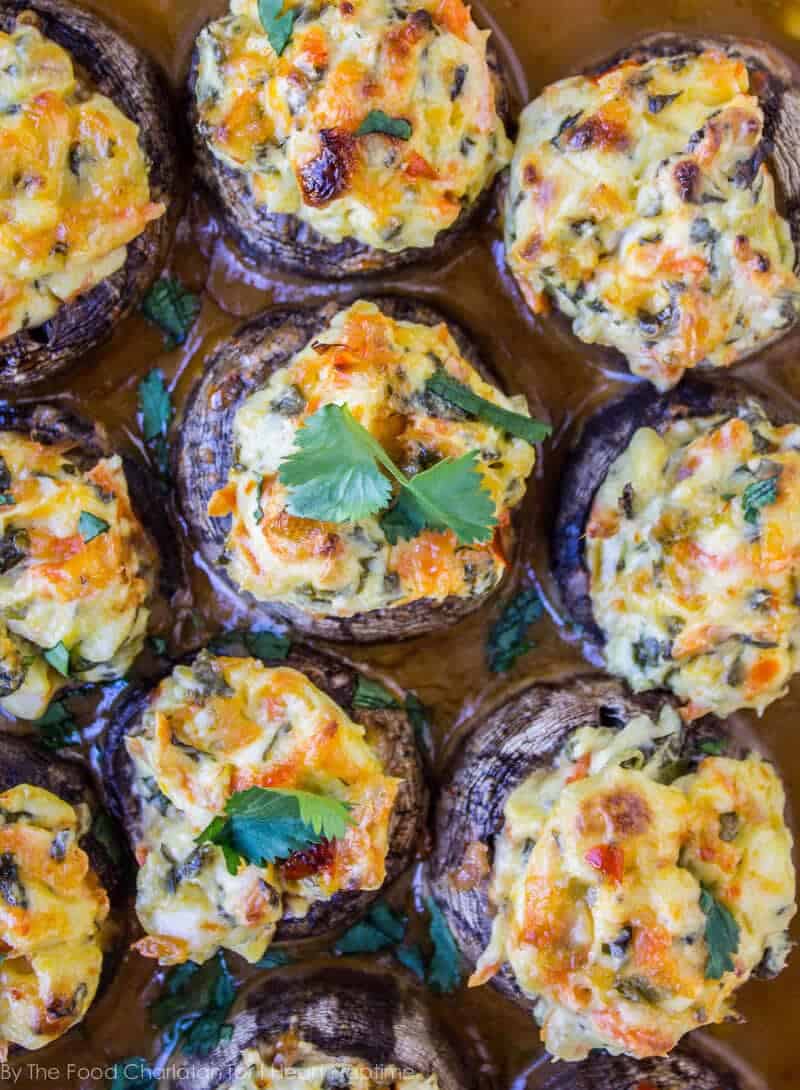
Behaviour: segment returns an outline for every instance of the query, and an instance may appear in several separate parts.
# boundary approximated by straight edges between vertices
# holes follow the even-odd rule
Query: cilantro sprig
[[[153,369],[139,382],[138,397],[141,420],[142,436],[162,479],[166,480],[169,475],[167,433],[174,411],[170,396],[161,370]]]
[[[201,966],[191,961],[175,967],[167,976],[162,994],[150,1007],[150,1018],[155,1027],[165,1031],[165,1043],[172,1047],[180,1043],[185,1056],[206,1057],[222,1041],[230,1040],[234,1027],[226,1021],[236,994],[236,986],[222,951]]]
[[[218,815],[196,838],[199,843],[208,842],[218,845],[222,850],[229,873],[236,876],[241,860],[259,866],[289,858],[294,852],[301,851],[322,841],[342,838],[351,822],[349,805],[333,798],[300,790],[252,787],[233,794],[226,804],[224,815]]]
[[[390,952],[406,967],[440,994],[451,994],[461,985],[463,965],[457,945],[441,909],[432,897],[425,897],[425,905],[429,919],[427,936],[423,939],[425,947],[408,939],[408,918],[400,914],[383,900],[376,901],[364,918],[348,929],[335,944],[334,951],[340,955],[358,955]]]
[[[362,136],[374,133],[380,133],[406,141],[410,139],[412,134],[412,125],[405,119],[391,117],[379,109],[372,109],[367,115],[356,130],[356,136]]]
[[[473,416],[533,445],[542,441],[553,432],[550,426],[522,414],[505,409],[483,398],[439,367],[426,382],[427,390]]]
[[[110,1090],[157,1090],[157,1079],[147,1060],[141,1057],[130,1057],[119,1061],[113,1065],[112,1074],[112,1080]]]
[[[754,524],[758,522],[762,508],[776,502],[778,495],[778,484],[780,471],[771,477],[752,482],[747,486],[742,495],[742,504],[745,521],[750,524]]]
[[[726,973],[734,970],[733,956],[739,948],[740,929],[734,917],[725,905],[718,901],[707,887],[702,886],[700,898],[700,906],[706,916],[705,939],[708,950],[705,972],[706,979],[719,979]]]
[[[153,284],[142,303],[142,312],[147,320],[158,326],[164,334],[165,347],[171,350],[185,342],[199,312],[201,303],[199,297],[188,289],[176,278],[162,277]]]
[[[279,468],[280,481],[288,488],[288,511],[296,516],[331,522],[357,521],[386,509],[392,496],[391,485],[380,466],[401,486],[397,505],[382,519],[383,530],[392,544],[400,537],[414,537],[424,528],[453,531],[462,545],[488,541],[496,524],[493,499],[483,487],[475,451],[455,459],[447,458],[409,479],[403,474],[373,436],[355,420],[347,407],[328,403],[310,417],[296,435],[297,450],[284,459]]]
[[[110,529],[110,524],[106,521],[90,512],[84,510],[80,512],[78,527],[79,532],[84,542],[88,544],[97,537],[106,533]]]
[[[234,629],[216,636],[209,642],[209,647],[215,654],[236,655],[240,647],[244,648],[250,656],[266,663],[287,658],[291,649],[291,640],[287,637],[269,630],[260,630]]]
[[[53,700],[49,705],[44,714],[33,722],[38,729],[40,743],[46,748],[54,750],[79,743],[80,737],[76,722],[72,713],[63,700]]]
[[[258,10],[259,18],[273,49],[278,56],[282,54],[291,39],[294,23],[298,12],[291,9],[283,13],[284,0],[258,0]]]
[[[489,668],[492,673],[504,673],[509,671],[520,657],[536,646],[527,636],[529,628],[543,617],[544,608],[540,594],[535,587],[530,587],[518,593],[506,606],[490,630],[487,643],[487,656]]]

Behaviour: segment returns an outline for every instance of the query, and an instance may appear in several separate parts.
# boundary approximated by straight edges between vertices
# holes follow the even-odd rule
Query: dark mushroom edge
[[[314,615],[287,604],[257,600],[233,582],[220,564],[231,518],[211,518],[206,511],[213,492],[227,482],[232,456],[234,418],[242,403],[266,383],[271,373],[284,365],[327,327],[335,315],[349,304],[349,299],[330,303],[317,310],[275,309],[255,317],[233,334],[209,360],[202,375],[188,397],[177,430],[177,440],[173,445],[173,473],[182,512],[206,562],[217,572],[237,599],[267,617],[287,622],[307,636],[360,643],[410,638],[452,625],[481,607],[500,585],[472,598],[451,596],[441,602],[428,599],[344,617]],[[499,387],[501,382],[488,370],[469,334],[447,316],[421,303],[400,297],[362,296],[391,318],[432,326],[444,321],[466,360],[488,381]]]
[[[572,621],[579,626],[583,637],[600,649],[606,640],[594,617],[590,592],[590,576],[585,564],[585,532],[595,495],[603,483],[612,464],[627,448],[636,431],[643,427],[659,430],[680,419],[736,412],[748,399],[758,401],[774,424],[789,423],[789,412],[760,393],[728,378],[711,383],[691,377],[661,396],[649,386],[639,386],[633,392],[604,406],[586,421],[563,471],[559,489],[559,504],[551,536],[551,563],[563,604]]]
[[[446,772],[435,815],[435,843],[431,863],[432,889],[459,947],[471,968],[489,943],[493,914],[488,895],[491,874],[466,888],[452,882],[471,844],[486,844],[492,862],[495,842],[503,827],[506,801],[513,790],[536,769],[550,766],[571,733],[586,726],[621,727],[634,716],[644,714],[653,718],[668,701],[654,694],[633,695],[617,681],[587,675],[564,684],[535,683],[518,692],[484,719],[460,746]],[[728,737],[719,721],[708,715],[683,735],[679,759],[690,769],[704,756],[700,744],[711,740],[722,743],[728,756],[743,756],[745,751]],[[535,1003],[521,990],[509,965],[505,963],[491,982],[505,996],[529,1011]]]
[[[140,127],[140,142],[148,164],[151,199],[165,203],[168,211],[128,244],[125,266],[86,293],[63,305],[51,319],[36,328],[21,330],[0,342],[0,389],[19,391],[62,371],[111,335],[113,328],[139,304],[164,263],[178,215],[178,178],[176,138],[172,124],[173,107],[168,86],[153,62],[97,16],[58,0],[5,0],[0,11],[0,29],[9,33],[21,12],[34,12],[43,35],[60,45],[89,76],[99,92],[111,99],[123,113]]]
[[[700,1034],[682,1042],[676,1050],[665,1057],[641,1060],[595,1052],[590,1058],[577,1064],[560,1062],[555,1065],[552,1073],[544,1082],[541,1090],[657,1090],[755,1090],[755,1084],[743,1078],[719,1056],[717,1050],[703,1048],[702,1042],[704,1034]]]
[[[0,731],[0,794],[20,785],[27,784],[48,791],[72,806],[86,804],[92,817],[92,825],[78,843],[88,857],[90,865],[109,897],[113,943],[105,952],[99,985],[93,1003],[95,1003],[109,985],[127,947],[127,907],[130,882],[131,865],[124,837],[116,822],[103,807],[88,769],[79,758],[59,756],[39,747],[31,738]],[[11,1046],[14,1053],[28,1052],[19,1046]]]
[[[470,228],[492,206],[497,180],[486,187],[471,205],[466,206],[452,225],[440,233],[431,248],[411,248],[398,252],[383,251],[363,244],[352,238],[333,243],[293,214],[269,214],[253,199],[247,175],[232,169],[217,158],[201,135],[197,114],[195,90],[199,58],[196,46],[193,52],[187,91],[190,124],[193,136],[196,181],[210,198],[224,225],[246,257],[257,262],[266,262],[306,276],[340,279],[363,275],[385,273],[415,262],[447,259]],[[490,40],[487,47],[487,60],[494,80],[497,114],[508,129],[511,93],[498,55]]]
[[[333,937],[355,922],[410,864],[418,850],[426,819],[428,794],[412,724],[403,708],[370,709],[353,705],[359,674],[348,662],[294,643],[285,659],[263,660],[267,666],[286,666],[298,670],[345,711],[353,721],[365,727],[387,774],[402,779],[390,820],[385,882],[379,891],[339,892],[329,900],[314,902],[303,918],[284,916],[279,923],[273,944],[298,942]],[[134,731],[151,698],[151,688],[131,686],[110,710],[110,724],[103,756],[103,776],[109,808],[125,827],[132,846],[137,842],[141,818],[138,798],[134,789],[132,763],[124,743],[125,735]]]
[[[271,1048],[289,1035],[314,1046],[315,1050],[332,1060],[343,1059],[359,1060],[378,1072],[390,1065],[425,1076],[436,1075],[440,1090],[471,1090],[475,1082],[450,1042],[414,990],[403,977],[373,968],[360,968],[324,963],[272,971],[243,995],[232,1018],[233,1032],[230,1040],[219,1045],[201,1065],[170,1066],[178,1073],[166,1079],[164,1090],[221,1090],[231,1082],[242,1052],[251,1047]]]

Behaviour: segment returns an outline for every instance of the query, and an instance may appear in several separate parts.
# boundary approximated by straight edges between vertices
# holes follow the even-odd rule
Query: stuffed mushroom
[[[446,779],[437,816],[433,887],[459,945],[474,967],[470,985],[492,981],[507,995],[533,1012],[549,1052],[574,1062],[595,1049],[642,1058],[667,1054],[691,1029],[729,1017],[735,991],[754,973],[774,974],[782,969],[790,946],[786,930],[796,908],[791,835],[784,821],[784,791],[772,765],[736,746],[710,721],[690,731],[670,704],[628,696],[615,681],[578,680],[567,687],[533,685],[491,714],[463,744]]]
[[[146,934],[136,945],[139,952],[164,964],[207,961],[220,947],[234,950],[253,963],[259,960],[272,940],[282,942],[330,936],[363,913],[382,887],[392,882],[414,857],[426,809],[426,794],[411,724],[403,706],[376,708],[360,697],[359,674],[344,662],[294,646],[287,657],[268,664],[252,658],[201,652],[191,663],[177,666],[153,691],[133,693],[118,710],[106,753],[107,778],[114,805],[126,825],[139,867],[136,910]]]
[[[552,84],[522,112],[506,205],[506,258],[529,307],[541,314],[553,303],[571,322],[575,334],[584,341],[617,349],[632,371],[664,390],[674,385],[688,368],[726,367],[771,342],[796,322],[800,301],[796,246],[798,183],[796,171],[798,76],[790,61],[770,47],[723,38],[688,41],[670,33],[650,37],[596,70]]]
[[[310,274],[337,277],[390,268],[437,253],[473,219],[496,174],[510,161],[511,147],[503,123],[506,96],[486,31],[479,30],[462,0],[391,4],[386,0],[348,0],[340,4],[289,4],[284,13],[260,19],[257,0],[232,0],[230,13],[206,26],[198,37],[190,79],[191,115],[199,177],[218,202],[224,219],[247,254]]]
[[[17,389],[55,373],[109,336],[115,325],[139,303],[166,255],[175,203],[176,173],[168,96],[153,63],[97,17],[57,0],[10,0],[0,10],[0,358],[0,386]]]
[[[467,335],[426,307],[398,299],[359,300],[341,311],[332,303],[316,313],[272,311],[248,324],[216,353],[187,403],[177,445],[176,475],[183,512],[208,562],[223,573],[234,592],[312,635],[360,641],[414,635],[452,622],[479,607],[504,577],[513,546],[512,511],[521,500],[536,457],[534,443],[549,430],[529,417],[524,396],[506,397],[492,383]]]
[[[89,776],[80,763],[46,753],[24,738],[0,733],[0,941],[4,955],[0,967],[0,1055],[4,1061],[10,1048],[37,1050],[60,1037],[84,1018],[96,995],[122,920],[116,918],[124,886],[121,864],[122,844],[115,841],[114,825],[100,807]]]
[[[330,1090],[347,1087],[357,1090],[374,1090],[389,1085],[399,1090],[469,1090],[475,1084],[464,1063],[413,988],[405,980],[384,971],[328,965],[272,972],[248,992],[232,1019],[231,1039],[217,1048],[197,1071],[174,1065],[179,1073],[166,1081],[166,1090],[260,1090],[297,1087],[301,1090]]]
[[[151,610],[158,588],[159,558],[153,538],[143,522],[151,515],[147,490],[134,464],[112,451],[102,430],[56,405],[43,403],[0,407],[0,709],[31,720],[43,715],[52,697],[64,687],[78,683],[115,680],[124,676],[143,646]]]
[[[723,717],[742,707],[761,711],[783,695],[800,662],[800,609],[796,596],[798,533],[795,516],[800,478],[800,426],[771,404],[732,384],[713,387],[687,380],[667,396],[639,391],[602,409],[588,424],[565,472],[553,539],[554,567],[567,610],[589,638],[600,644],[608,670],[625,678],[635,691],[666,687],[679,698],[688,719],[712,712]]]

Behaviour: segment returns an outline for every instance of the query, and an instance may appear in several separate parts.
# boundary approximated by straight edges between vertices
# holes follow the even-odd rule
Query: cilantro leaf
[[[776,502],[778,494],[778,482],[780,471],[772,477],[750,483],[744,491],[742,498],[742,504],[745,521],[751,524],[757,523],[761,509],[765,506]]]
[[[233,1027],[225,1022],[235,997],[236,987],[223,953],[219,950],[217,955],[201,966],[193,962],[187,962],[171,970],[166,979],[163,994],[150,1008],[151,1021],[156,1028],[166,1031],[165,1040],[173,1047],[180,1042],[185,1055],[205,1057],[222,1041],[230,1039]]]
[[[210,641],[209,648],[216,654],[235,654],[237,645],[241,645],[251,656],[265,662],[286,659],[291,649],[291,639],[270,630],[253,630],[235,629],[228,632],[220,634]]]
[[[57,749],[78,743],[80,738],[75,721],[71,712],[67,707],[63,700],[56,700],[51,702],[44,714],[38,719],[33,721],[39,731],[41,744],[50,749]]]
[[[530,626],[542,618],[544,607],[540,596],[536,588],[532,587],[518,593],[505,607],[488,634],[487,655],[489,668],[492,673],[505,673],[513,667],[517,659],[533,648],[535,644],[527,639],[527,632]]]
[[[278,56],[282,54],[290,40],[297,12],[291,9],[282,14],[283,6],[283,0],[258,0],[258,10],[259,18],[273,49]]]
[[[405,711],[412,725],[417,740],[427,755],[431,757],[433,752],[432,731],[430,716],[430,711],[413,692],[408,692],[405,699]]]
[[[371,709],[397,708],[401,706],[396,698],[380,683],[359,674],[353,701],[353,706]]]
[[[369,112],[356,131],[356,136],[362,136],[374,133],[380,133],[406,141],[410,139],[412,134],[412,126],[407,120],[400,118],[392,118],[383,111],[378,109],[374,109]]]
[[[376,465],[376,460],[383,462],[386,456],[379,444],[354,418],[348,408],[328,403],[310,417],[298,431],[296,438],[298,450],[282,461],[279,470],[280,481],[290,489],[288,511],[296,516],[336,522],[355,521],[375,513],[388,504],[391,493],[390,483]]]
[[[451,376],[442,368],[438,368],[426,383],[426,389],[477,418],[533,445],[545,439],[552,431],[550,426],[522,414],[505,409],[479,396],[468,387]]]
[[[379,952],[390,948],[403,940],[408,922],[395,912],[384,901],[378,901],[371,908],[366,917],[352,926],[334,945],[335,952],[341,955],[354,955]]]
[[[81,511],[78,526],[79,532],[85,543],[88,543],[97,537],[107,532],[110,527],[109,523],[102,519],[87,511]]]
[[[140,1057],[130,1057],[119,1061],[113,1064],[111,1090],[157,1090],[157,1080],[146,1060]]]
[[[252,787],[244,791],[234,793],[227,801],[224,815],[217,816],[197,838],[198,843],[210,842],[222,847],[229,873],[236,875],[240,860],[260,866],[286,858],[324,839],[332,840],[343,837],[350,822],[349,805],[329,797],[298,790]]]
[[[282,950],[269,948],[259,961],[255,963],[255,967],[261,969],[269,969],[282,967],[290,964],[292,960],[288,953]]]
[[[401,945],[395,948],[394,954],[398,961],[416,975],[420,981],[424,981],[425,977],[425,961],[423,952],[419,944],[414,944],[410,945]]]
[[[291,639],[267,630],[247,631],[244,637],[245,645],[252,656],[262,661],[279,660],[286,659],[291,649]]]
[[[62,641],[60,641],[51,648],[43,649],[43,656],[50,666],[64,677],[70,677],[70,653]]]
[[[381,515],[380,522],[381,528],[387,540],[392,546],[402,539],[411,539],[419,535],[426,527],[425,516],[408,491],[401,491],[396,503]]]
[[[718,901],[707,887],[702,886],[700,897],[700,906],[706,916],[705,939],[708,949],[705,973],[706,979],[719,979],[727,972],[733,971],[735,966],[731,956],[739,949],[740,929],[735,919],[725,905]]]
[[[723,754],[725,750],[724,743],[718,739],[706,739],[700,743],[699,748],[703,753],[714,756],[718,756]]]
[[[177,278],[163,277],[155,282],[143,300],[141,309],[146,319],[158,326],[164,334],[164,342],[167,349],[172,349],[184,343],[200,310],[200,300],[198,296],[184,287]]]
[[[481,477],[477,469],[477,454],[473,451],[454,459],[447,458],[410,479],[407,488],[419,510],[423,513],[428,527],[435,530],[452,530],[462,545],[490,541],[495,523],[493,498],[482,486]]]
[[[449,994],[455,991],[460,985],[462,977],[462,965],[460,953],[448,924],[436,901],[431,897],[426,897],[425,902],[430,918],[429,932],[433,947],[433,953],[427,972],[427,982],[432,989],[443,994]]]
[[[169,392],[166,387],[163,375],[160,370],[154,368],[138,385],[138,399],[142,420],[142,435],[162,478],[166,479],[169,474],[167,432],[174,411]]]
[[[150,442],[158,436],[166,434],[173,412],[170,396],[165,384],[162,372],[153,368],[139,384],[138,391],[139,408],[142,415],[142,433],[146,442]]]
[[[409,480],[405,477],[370,433],[357,422],[346,407],[329,403],[312,415],[297,433],[298,450],[283,460],[279,468],[280,481],[289,488],[288,511],[297,516],[336,522],[355,521],[373,514],[387,506],[391,496],[391,485],[375,463],[380,463],[401,487],[403,519],[438,530],[452,529],[462,544],[488,540],[495,524],[493,499],[483,488],[475,451],[454,459],[447,458]]]

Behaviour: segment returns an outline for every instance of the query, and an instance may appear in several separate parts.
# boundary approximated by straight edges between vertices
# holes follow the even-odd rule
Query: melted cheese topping
[[[762,151],[763,112],[749,89],[748,71],[742,61],[713,52],[620,66],[599,77],[574,77],[549,86],[522,114],[509,191],[506,222],[508,260],[529,305],[539,314],[551,298],[573,321],[574,333],[584,341],[615,347],[626,356],[631,370],[664,389],[676,383],[686,369],[699,365],[724,367],[773,338],[795,320],[800,304],[800,283],[794,273],[795,253],[788,224],[776,211],[774,184]]]
[[[35,1050],[54,1040],[82,1020],[95,997],[102,966],[101,928],[110,911],[107,897],[78,841],[88,830],[88,809],[81,804],[77,810],[46,790],[22,784],[0,794],[0,944],[3,954],[0,964],[0,1054],[4,1059],[9,1043]]]
[[[293,1040],[288,1034],[286,1039],[282,1039],[272,1048],[263,1049],[249,1048],[244,1050],[232,1081],[225,1083],[221,1090],[352,1090],[376,1090],[387,1087],[397,1090],[440,1090],[436,1074],[427,1077],[392,1065],[367,1065],[364,1060],[344,1057],[333,1059],[306,1042]]]
[[[157,555],[131,507],[122,460],[117,456],[102,459],[85,473],[71,460],[75,449],[68,444],[42,445],[15,432],[0,432],[0,706],[16,715],[34,719],[44,713],[52,695],[68,681],[44,656],[48,649],[69,657],[69,677],[83,681],[101,681],[123,677],[142,648],[156,579]]]
[[[796,595],[800,566],[800,427],[773,427],[757,403],[751,402],[734,417],[693,418],[668,425],[661,434],[647,428],[638,429],[626,451],[616,460],[595,499],[586,532],[586,554],[594,616],[607,638],[605,651],[608,668],[626,679],[636,691],[666,685],[688,704],[689,718],[712,711],[723,717],[742,707],[762,710],[785,693],[789,679],[800,665],[800,604]]]
[[[69,54],[21,20],[11,35],[0,32],[0,339],[48,320],[66,302],[87,291],[122,267],[126,259],[126,246],[165,211],[164,206],[150,201],[148,167],[138,141],[139,130],[108,98],[92,92],[76,74]]]
[[[675,780],[675,756],[680,750],[680,724],[670,709],[657,725],[642,715],[621,731],[584,727],[571,737],[552,770],[537,770],[510,795],[505,808],[505,825],[497,846],[490,896],[497,909],[490,942],[470,983],[484,983],[508,960],[520,987],[536,1001],[535,1012],[546,1047],[554,1056],[576,1061],[596,1047],[640,1057],[665,1054],[692,1028],[724,1020],[731,1012],[731,996],[763,959],[774,972],[782,968],[790,946],[785,931],[794,913],[795,878],[791,860],[792,838],[783,821],[784,791],[771,766],[752,755],[740,761],[717,756],[703,759],[695,772]],[[740,932],[731,970],[714,980],[708,974],[707,918],[700,901],[704,888],[731,914]]]
[[[507,397],[483,380],[464,359],[444,323],[434,327],[388,318],[373,304],[361,300],[336,316],[327,331],[271,376],[266,386],[248,399],[238,411],[234,425],[235,451],[227,485],[212,497],[208,511],[213,517],[234,516],[227,544],[228,571],[233,581],[260,599],[284,602],[314,614],[343,616],[419,600],[483,595],[500,581],[508,564],[503,547],[509,542],[510,511],[524,496],[525,482],[536,460],[533,446],[481,421],[466,419],[464,413],[425,391],[425,383],[439,365],[486,400],[527,415],[524,396]],[[389,545],[377,516],[350,523],[333,524],[295,517],[286,512],[287,492],[277,477],[280,462],[294,450],[296,431],[322,404],[345,404],[359,422],[378,440],[409,477],[444,459],[476,450],[483,488],[493,496],[499,526],[491,544],[460,547],[453,532],[424,531],[416,537]]]
[[[432,246],[439,232],[451,226],[510,159],[511,146],[496,111],[494,88],[486,56],[487,31],[478,30],[461,0],[343,0],[339,4],[315,0],[302,6],[290,0],[285,9],[297,16],[288,45],[278,57],[259,20],[257,0],[232,0],[230,15],[205,27],[198,39],[199,66],[196,93],[201,132],[215,156],[230,167],[247,175],[254,199],[269,212],[294,214],[332,242],[350,237],[377,249],[391,251]],[[373,110],[410,126],[408,140],[378,132],[360,135],[358,129]]]
[[[125,741],[135,767],[134,786],[142,807],[141,835],[135,849],[139,865],[137,915],[149,936],[136,944],[141,953],[167,964],[207,960],[223,946],[254,962],[262,956],[282,915],[304,916],[314,901],[327,900],[340,890],[376,890],[383,884],[391,815],[400,780],[384,775],[382,764],[364,731],[302,674],[288,667],[268,668],[251,659],[215,657],[203,652],[191,667],[178,667],[158,686],[145,714],[141,731]],[[197,844],[196,838],[223,810],[230,795],[254,786],[308,790],[350,803],[352,823],[343,838],[264,868],[241,862],[236,876],[229,875],[221,848],[208,843]]]

